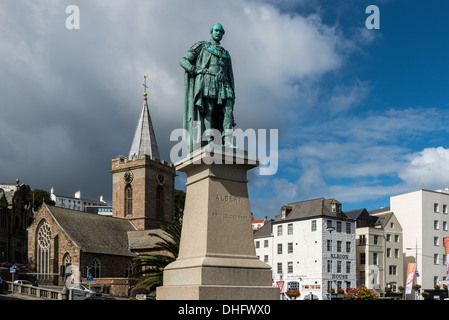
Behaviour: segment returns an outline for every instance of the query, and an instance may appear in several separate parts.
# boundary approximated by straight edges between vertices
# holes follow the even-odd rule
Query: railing
[[[8,285],[11,291],[17,294],[21,294],[31,296],[42,299],[51,300],[64,300],[68,297],[60,291],[43,287],[38,287],[30,285],[27,285],[9,282],[10,281],[5,281]]]

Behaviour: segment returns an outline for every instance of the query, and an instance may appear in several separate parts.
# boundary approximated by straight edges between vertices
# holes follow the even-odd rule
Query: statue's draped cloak
[[[235,99],[234,90],[234,81],[231,58],[228,52],[222,48],[218,54],[209,43],[205,41],[200,41],[191,47],[185,57],[181,59],[180,64],[186,71],[184,77],[185,88],[184,113],[183,122],[184,134],[183,138],[189,153],[202,146],[201,136],[204,131],[204,122],[202,118],[204,93],[214,95],[214,90],[217,97],[217,101],[228,99]],[[213,54],[222,58],[226,67],[224,77],[231,88],[227,88],[224,82],[218,83],[214,83],[216,77],[208,74],[196,74],[195,70],[208,68]]]

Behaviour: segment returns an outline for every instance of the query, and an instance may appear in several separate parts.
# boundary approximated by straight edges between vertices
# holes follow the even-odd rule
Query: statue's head
[[[217,23],[218,24],[215,24],[211,27],[210,32],[213,39],[219,42],[222,38],[225,33],[224,29],[221,24]]]

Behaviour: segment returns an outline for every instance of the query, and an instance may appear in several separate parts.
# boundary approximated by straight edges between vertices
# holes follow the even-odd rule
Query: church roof
[[[144,93],[144,97],[142,109],[137,125],[135,133],[129,154],[129,160],[135,155],[139,158],[144,154],[151,156],[151,157],[160,158],[154,130],[151,119],[148,106],[146,93]]]
[[[147,250],[150,248],[154,247],[155,243],[163,241],[160,238],[149,235],[152,234],[157,234],[165,239],[170,239],[166,234],[166,232],[161,229],[152,229],[150,230],[145,230],[129,231],[127,232],[129,241],[129,246],[131,250],[140,250],[144,249]]]
[[[47,205],[47,207],[59,225],[78,247],[85,252],[126,256],[135,256],[136,254],[130,251],[128,243],[128,232],[136,230],[129,220],[104,216],[58,207]]]

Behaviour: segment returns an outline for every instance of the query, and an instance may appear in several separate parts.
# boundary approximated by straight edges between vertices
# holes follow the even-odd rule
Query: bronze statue
[[[180,64],[185,70],[185,93],[183,127],[185,131],[184,140],[187,146],[188,151],[192,152],[208,143],[221,144],[232,147],[232,129],[235,125],[233,112],[234,108],[235,94],[233,73],[230,53],[220,46],[220,42],[225,32],[221,24],[216,24],[210,28],[211,37],[210,41],[200,41],[193,45],[189,50],[186,56],[181,59]],[[203,133],[213,129],[218,130],[222,136],[222,141],[214,141],[210,138],[203,141]]]

